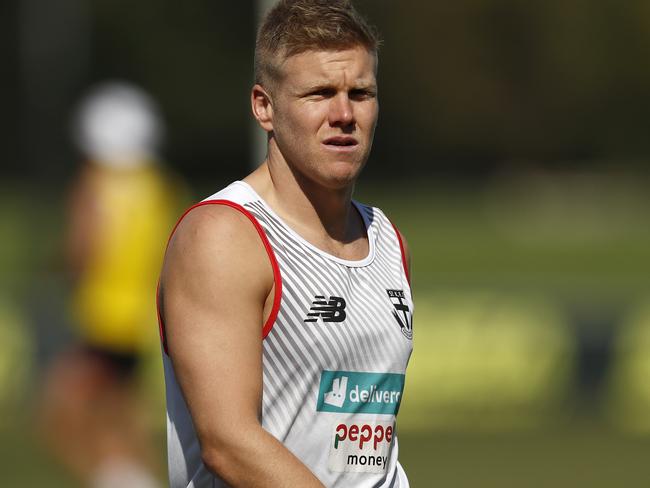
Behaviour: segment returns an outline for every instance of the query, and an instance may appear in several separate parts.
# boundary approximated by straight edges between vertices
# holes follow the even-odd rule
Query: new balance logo
[[[331,296],[328,300],[323,296],[315,296],[312,306],[304,322],[316,322],[319,317],[325,322],[343,322],[346,318],[346,314],[345,310],[346,304],[345,299],[341,297]]]

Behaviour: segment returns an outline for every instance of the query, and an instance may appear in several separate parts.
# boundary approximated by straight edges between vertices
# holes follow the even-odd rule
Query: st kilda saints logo
[[[407,339],[411,340],[413,336],[412,325],[412,317],[408,305],[405,301],[404,290],[399,290],[387,289],[386,291],[394,306],[393,315],[399,325],[402,332]]]
[[[345,313],[346,302],[344,298],[335,296],[331,296],[327,300],[325,296],[315,296],[315,298],[304,322],[317,322],[318,317],[322,318],[323,322],[343,322],[346,318],[346,311]]]

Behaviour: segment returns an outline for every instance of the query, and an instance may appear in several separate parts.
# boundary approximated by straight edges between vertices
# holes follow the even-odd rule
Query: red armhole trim
[[[255,217],[241,205],[227,200],[205,200],[194,205],[184,212],[175,225],[168,240],[167,247],[178,226],[183,219],[189,212],[198,207],[206,205],[224,205],[232,208],[238,211],[247,217],[255,227],[261,239],[271,263],[275,285],[273,306],[268,318],[263,327],[262,332],[262,339],[265,339],[272,329],[278,314],[280,306],[282,293],[282,281],[279,266],[274,252],[264,230]],[[159,280],[156,295],[156,303],[159,326],[159,332],[164,351],[168,355],[165,327],[162,319],[160,307],[160,282]]]
[[[156,308],[158,323],[160,339],[164,352],[164,353],[168,355],[168,350],[167,346],[166,333],[161,313],[160,302],[160,277],[157,282],[156,293]]]
[[[401,253],[403,267],[407,280],[410,285],[410,275],[404,246],[402,238],[400,233],[397,227],[391,222],[396,234],[398,240]]]

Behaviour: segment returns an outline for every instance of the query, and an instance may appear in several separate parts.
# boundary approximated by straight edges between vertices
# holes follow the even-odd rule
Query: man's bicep
[[[262,387],[261,336],[264,302],[272,284],[272,271],[259,238],[250,222],[234,210],[227,208],[200,208],[191,212],[181,224],[170,244],[163,271],[164,313],[167,345],[174,369],[202,443],[214,441],[226,442],[232,430],[242,423],[256,421],[260,404]]]

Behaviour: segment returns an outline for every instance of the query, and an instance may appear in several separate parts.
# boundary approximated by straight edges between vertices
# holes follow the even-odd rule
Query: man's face
[[[367,160],[371,147],[378,114],[377,86],[376,81],[376,57],[361,46],[333,51],[309,51],[289,57],[282,65],[283,78],[276,83],[271,96],[273,109],[272,125],[274,137],[282,155],[292,169],[313,182],[328,188],[343,188],[353,183]]]

